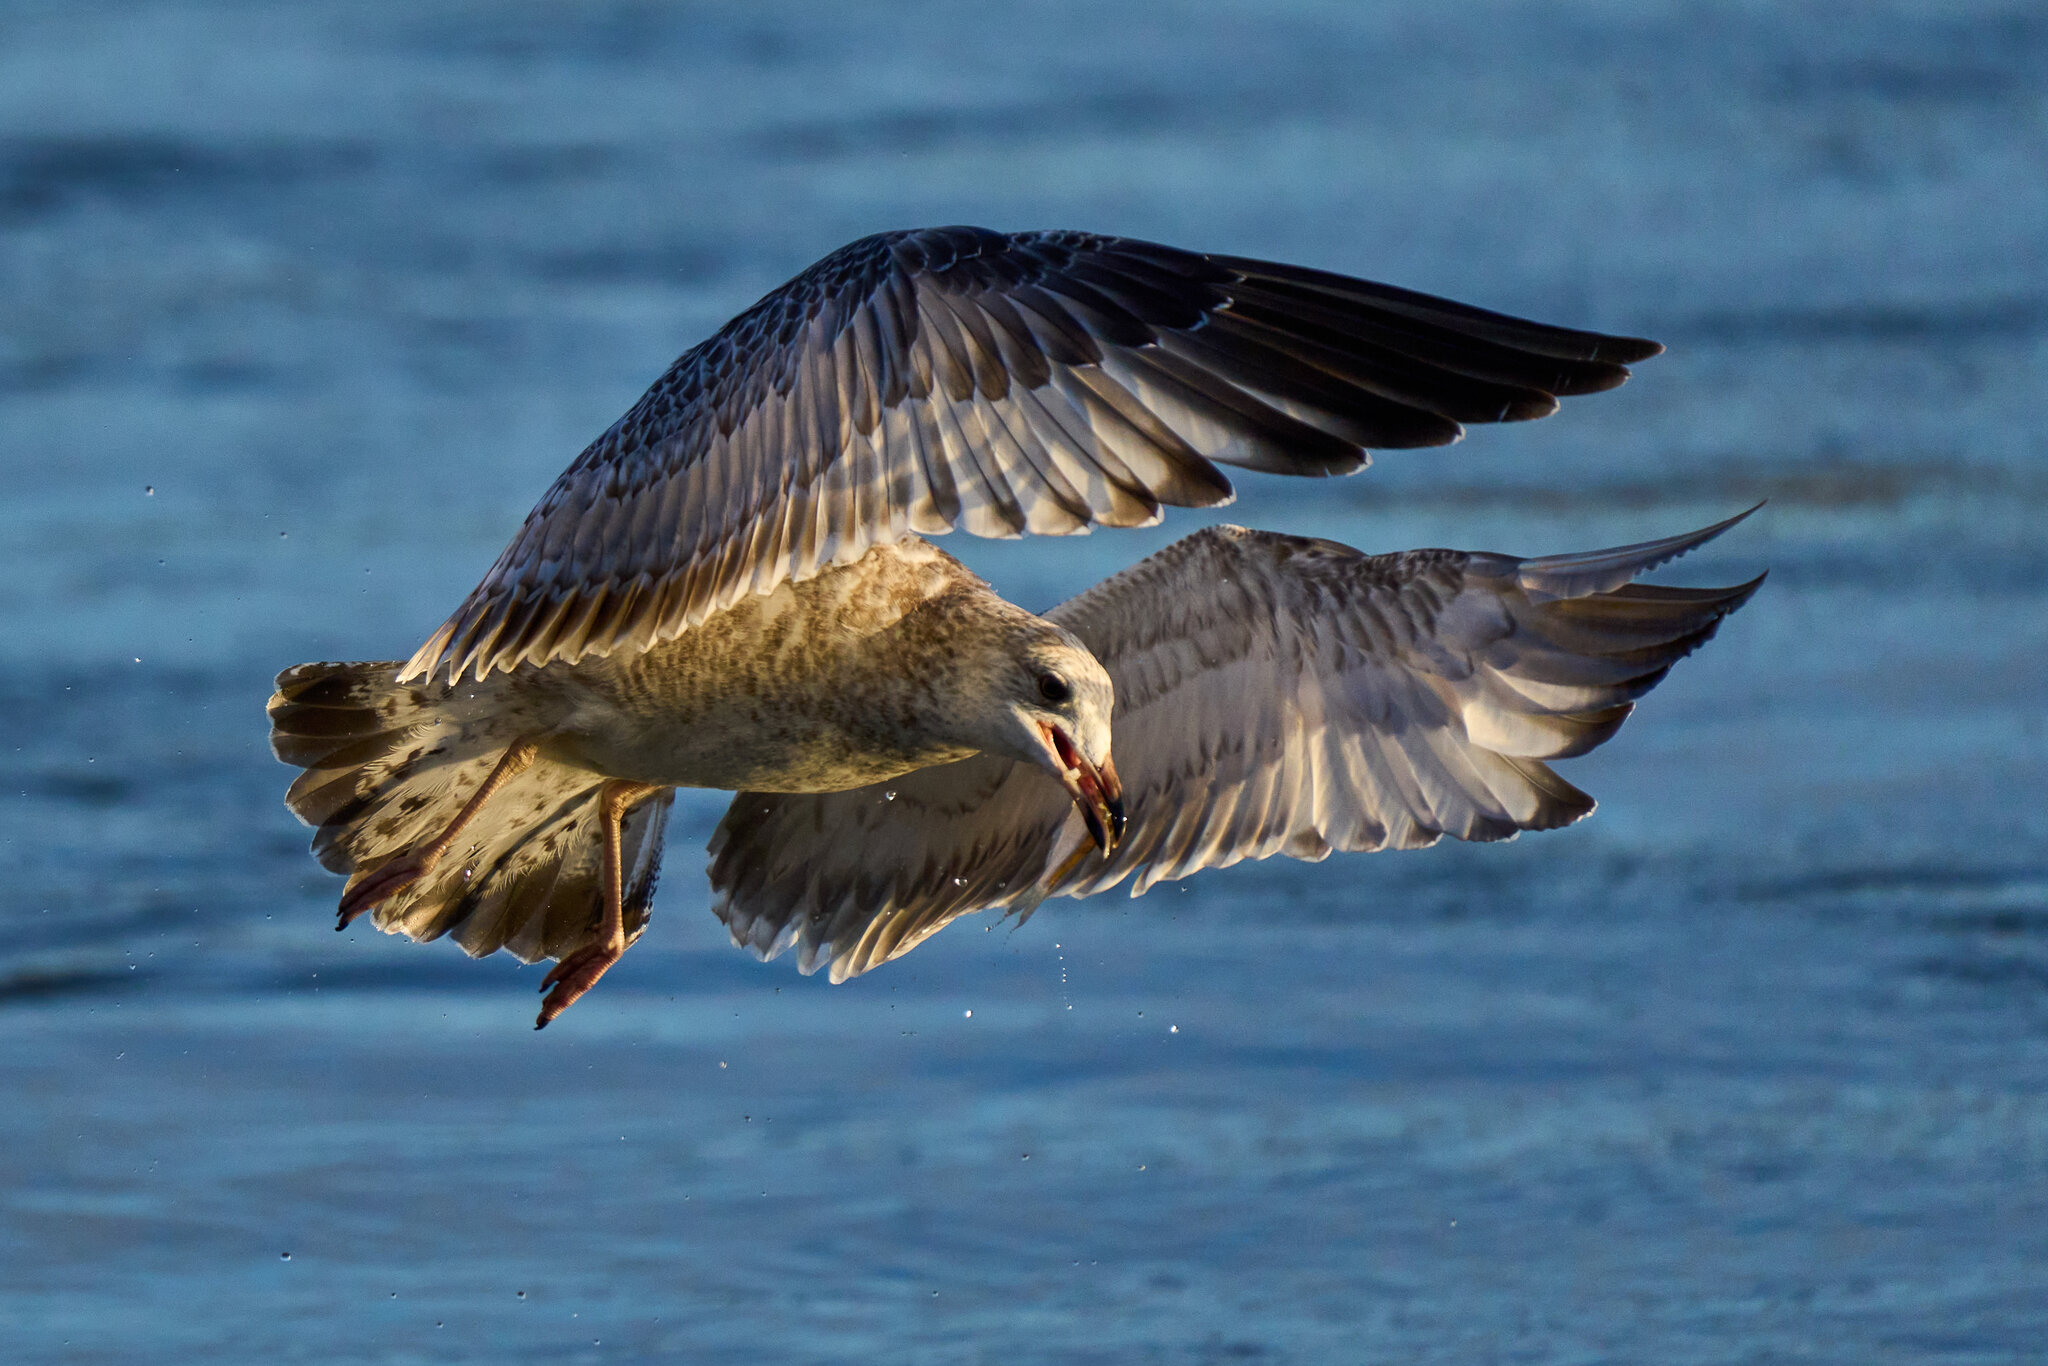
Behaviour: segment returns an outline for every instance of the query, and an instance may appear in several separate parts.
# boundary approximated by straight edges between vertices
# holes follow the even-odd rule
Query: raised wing
[[[1530,560],[1436,549],[1370,557],[1336,543],[1220,526],[1189,537],[1047,614],[1076,633],[1103,662],[1116,686],[1113,748],[1131,819],[1123,842],[1109,859],[1096,854],[1063,791],[1038,769],[982,756],[855,791],[821,795],[738,794],[710,843],[714,908],[738,942],[767,957],[796,945],[804,972],[828,962],[838,981],[906,952],[956,916],[984,909],[1028,914],[1047,895],[1087,896],[1131,879],[1134,897],[1158,881],[1278,853],[1315,861],[1334,851],[1424,847],[1441,837],[1492,841],[1576,821],[1595,805],[1543,761],[1585,753],[1613,735],[1639,698],[1749,597],[1762,579],[1727,589],[1636,586],[1635,576],[1716,536],[1739,518],[1689,535],[1592,554]]]
[[[1366,449],[1448,444],[1467,423],[1533,419],[1555,410],[1557,396],[1614,388],[1656,343],[1545,326],[1398,289],[1316,271],[1075,232],[1005,234],[963,227],[879,234],[841,249],[767,297],[683,357],[555,482],[479,586],[407,664],[401,679],[492,671],[641,647],[673,636],[740,598],[857,558],[872,544],[962,527],[977,535],[1063,534],[1157,521],[1161,505],[1216,505],[1233,493],[1214,461],[1291,474],[1346,474],[1367,464]]]

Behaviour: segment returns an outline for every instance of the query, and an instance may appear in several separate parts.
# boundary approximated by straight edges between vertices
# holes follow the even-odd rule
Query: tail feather
[[[281,760],[305,768],[286,795],[289,809],[316,830],[312,848],[324,867],[350,876],[349,886],[443,832],[512,744],[535,720],[496,688],[396,682],[401,661],[302,664],[279,675],[269,706],[273,751]],[[463,842],[426,875],[377,906],[372,919],[379,929],[421,940],[449,937],[479,958],[503,947],[527,963],[568,954],[592,939],[602,912],[602,850],[596,797],[603,780],[595,774],[541,757],[494,795],[463,833]],[[644,930],[658,873],[671,794],[663,792],[630,811],[621,829],[625,925],[629,940]]]

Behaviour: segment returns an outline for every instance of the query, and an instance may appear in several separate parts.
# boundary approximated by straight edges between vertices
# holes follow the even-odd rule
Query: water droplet
[[[972,1018],[974,1012],[970,1009],[963,1010],[963,1018]]]
[[[1178,1025],[1174,1025],[1170,1027],[1169,1033],[1178,1034]]]
[[[895,790],[885,790],[884,795],[885,800],[892,802],[896,800],[897,794]]]
[[[153,497],[155,493],[154,485],[145,485],[145,495]]]
[[[290,1261],[292,1258],[292,1254],[288,1251],[280,1253],[280,1257],[282,1261]]]
[[[517,1299],[523,1300],[527,1297],[527,1293],[523,1289],[516,1292]]]

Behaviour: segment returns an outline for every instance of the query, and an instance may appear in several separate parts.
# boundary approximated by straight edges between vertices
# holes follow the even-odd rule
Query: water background
[[[2039,4],[1354,3],[895,5],[8,3],[0,11],[0,1228],[0,1342],[32,1362],[2021,1362],[2048,1358],[2048,471],[2040,434],[2048,319],[2048,19]],[[1719,584],[1771,568],[1767,589],[1570,778],[1604,803],[1588,823],[1511,845],[1244,867],[1128,899],[1055,903],[1018,932],[963,921],[900,962],[838,989],[730,949],[697,870],[719,797],[679,799],[654,927],[598,991],[542,1036],[529,1031],[539,970],[329,927],[338,882],[312,864],[264,739],[269,677],[297,660],[405,656],[468,589],[557,470],[687,345],[832,246],[883,227],[960,222],[1092,228],[1342,270],[1671,345],[1624,390],[1327,485],[1245,476],[1228,512],[1067,542],[948,543],[1026,606],[1045,607],[1210,519],[1324,535],[1374,550],[1436,545],[1539,554],[1662,536],[1771,498],[1767,512],[1663,577]]]

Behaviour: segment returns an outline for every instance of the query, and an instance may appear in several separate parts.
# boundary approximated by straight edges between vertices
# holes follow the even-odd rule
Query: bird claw
[[[536,1030],[544,1028],[596,984],[606,971],[622,957],[625,944],[595,943],[575,951],[560,960],[541,982],[540,990],[547,992],[535,1026]]]
[[[383,865],[344,893],[338,907],[337,930],[343,930],[355,919],[409,886],[430,871],[436,860],[415,854],[405,854]]]

